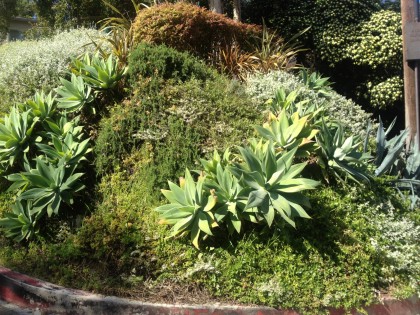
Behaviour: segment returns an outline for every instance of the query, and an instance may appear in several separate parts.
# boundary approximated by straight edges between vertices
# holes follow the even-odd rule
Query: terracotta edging
[[[6,268],[0,267],[0,299],[27,308],[40,310],[42,314],[97,315],[114,315],[118,314],[129,315],[242,315],[300,315],[296,312],[291,310],[278,310],[267,307],[254,307],[214,305],[195,305],[161,304],[146,303],[122,298],[92,294],[84,291],[69,289],[46,282],[18,273]],[[370,306],[364,308],[369,315],[420,315],[420,301],[417,296],[401,301],[395,300],[385,300],[383,304]],[[344,310],[330,310],[330,315],[339,315],[344,314]],[[360,314],[352,310],[351,314]]]

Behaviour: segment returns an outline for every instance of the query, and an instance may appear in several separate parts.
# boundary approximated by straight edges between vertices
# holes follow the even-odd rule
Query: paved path
[[[2,300],[0,300],[0,314],[3,315],[41,315],[40,311],[35,310],[31,310],[20,308],[17,306],[13,304],[8,303]]]

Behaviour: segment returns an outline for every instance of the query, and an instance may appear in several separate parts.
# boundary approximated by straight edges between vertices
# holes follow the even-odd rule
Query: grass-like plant
[[[282,38],[274,31],[270,30],[264,25],[261,37],[255,39],[255,50],[252,52],[250,57],[246,61],[247,65],[252,71],[256,71],[266,73],[272,70],[289,70],[301,67],[297,62],[297,54],[305,50],[296,40],[300,36],[305,33],[308,29],[303,30],[295,35],[287,41]]]
[[[250,41],[250,45],[253,49],[244,50],[236,43],[220,47],[213,57],[215,65],[223,72],[234,77],[245,81],[248,75],[253,72],[264,73],[274,70],[284,70],[286,71],[301,67],[297,62],[297,55],[304,50],[295,40],[307,30],[305,30],[297,34],[287,41],[282,38],[274,31],[270,30],[264,26],[261,35],[255,37]]]

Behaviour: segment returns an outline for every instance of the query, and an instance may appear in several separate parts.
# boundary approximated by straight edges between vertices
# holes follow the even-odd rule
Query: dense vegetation
[[[0,46],[0,54],[6,58],[19,58],[15,52],[28,43],[36,52],[43,47],[61,47],[52,55],[32,54],[22,63],[7,64],[9,76],[0,76],[1,108],[5,116],[0,122],[0,160],[2,175],[0,202],[0,264],[64,285],[110,294],[136,297],[153,301],[189,302],[220,301],[298,309],[304,314],[320,314],[330,307],[359,308],[378,301],[384,293],[403,298],[419,293],[420,266],[418,261],[420,229],[419,201],[420,152],[418,146],[405,150],[406,130],[391,137],[390,128],[376,121],[357,104],[336,93],[327,79],[306,69],[293,73],[289,64],[298,53],[274,33],[237,23],[183,3],[172,5],[167,4],[140,11],[134,24],[112,28],[98,52],[93,45],[83,47],[86,32],[99,37],[97,32],[81,29],[36,42],[17,42]],[[198,22],[207,32],[212,25],[232,31],[223,47],[216,47],[224,38],[203,42],[202,37],[186,27]],[[255,42],[234,50],[242,34],[257,29]],[[218,69],[211,67],[224,51],[232,53]],[[74,50],[64,49],[67,36],[79,38]],[[28,69],[36,68],[42,59],[50,67],[44,72],[37,70],[27,77]],[[157,25],[163,22],[178,29],[178,33],[163,32]],[[263,67],[242,67],[252,55]],[[278,48],[267,51],[266,38]],[[241,71],[226,71],[227,66]],[[16,78],[11,89],[10,77]]]
[[[262,15],[269,25],[279,30],[282,35],[288,38],[310,25],[311,27],[301,39],[307,47],[311,48],[311,57],[307,62],[326,75],[335,83],[335,89],[340,93],[351,98],[366,109],[378,113],[380,107],[382,116],[387,115],[391,122],[397,111],[399,116],[403,115],[399,109],[403,107],[402,102],[403,93],[402,72],[402,42],[401,15],[398,1],[360,0],[332,1],[327,0],[317,1],[282,0],[278,1],[251,1],[245,3],[243,10],[243,17],[255,23],[260,23]]]

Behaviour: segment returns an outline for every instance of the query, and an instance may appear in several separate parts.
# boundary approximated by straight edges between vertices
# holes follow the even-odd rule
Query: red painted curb
[[[238,315],[300,315],[292,310],[278,310],[267,307],[254,307],[211,305],[179,305],[144,303],[139,301],[93,294],[84,291],[69,289],[46,282],[18,273],[6,268],[0,267],[0,299],[26,308],[39,309],[43,314],[94,315],[114,315],[118,314],[131,315]],[[401,301],[390,299],[384,300],[382,304],[362,308],[368,315],[420,315],[420,300],[417,296]],[[361,314],[355,310],[346,313],[343,309],[329,309],[329,315]]]

